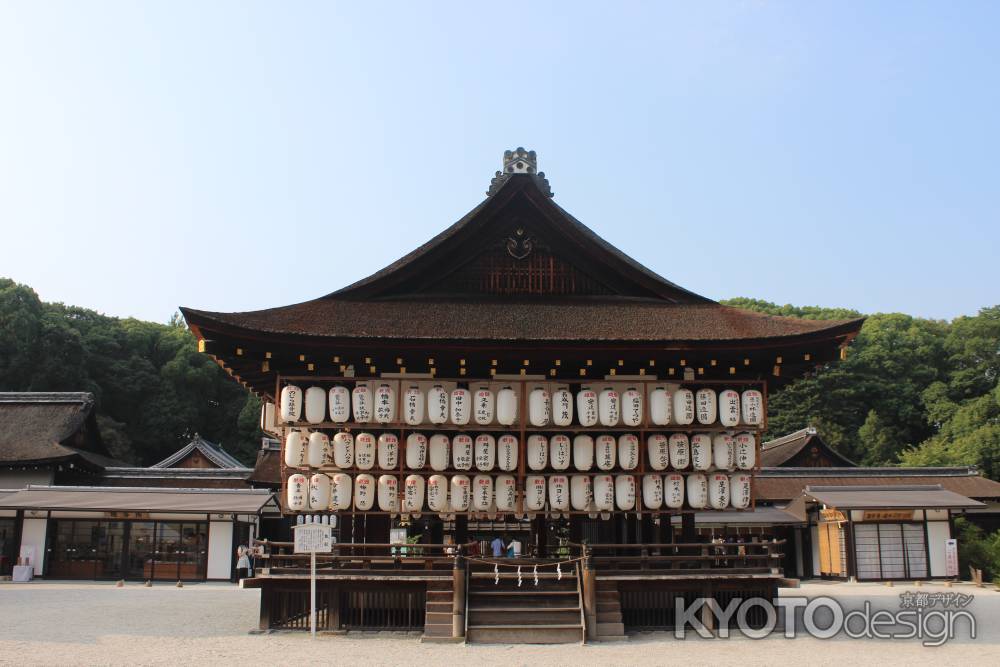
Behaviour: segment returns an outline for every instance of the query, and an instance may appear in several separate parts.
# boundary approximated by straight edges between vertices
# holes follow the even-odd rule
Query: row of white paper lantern
[[[388,424],[396,421],[396,391],[390,384],[382,384],[373,391],[366,385],[360,383],[351,391],[344,386],[336,386],[327,391],[320,387],[310,387],[303,393],[299,386],[286,385],[280,395],[280,412],[282,420],[289,423],[301,422],[304,413],[306,423],[321,423],[328,419],[335,423],[355,422]],[[755,426],[762,424],[763,394],[757,390],[736,391],[729,388],[718,393],[711,388],[670,390],[664,387],[655,387],[649,394],[650,421],[654,426],[720,423],[732,428],[740,424]],[[456,388],[449,393],[439,384],[428,390],[426,402],[427,418],[432,424],[492,424],[495,418],[500,425],[513,425],[517,420],[518,403],[516,391],[509,387],[500,388],[495,398],[491,390],[485,387],[474,390]],[[587,388],[576,394],[575,403],[578,422],[583,426],[641,426],[644,418],[642,393],[637,388],[629,388],[622,392],[608,386],[599,392]],[[528,422],[535,427],[572,425],[574,416],[574,400],[571,392],[563,387],[550,394],[546,388],[537,387],[530,392],[528,398]],[[410,425],[424,424],[425,401],[422,389],[414,386],[405,390],[403,398],[403,421]]]
[[[294,468],[323,467],[394,470],[399,466],[399,438],[391,433],[374,434],[339,432],[331,439],[323,432],[291,431],[286,438],[284,456],[286,466]],[[434,434],[430,438],[420,433],[410,433],[406,439],[405,464],[409,470],[422,470],[429,462],[432,470],[441,471],[450,469],[491,471],[496,467],[504,471],[516,471],[518,464],[518,438],[511,434],[500,435],[482,434],[477,436]],[[666,469],[708,471],[714,468],[729,470],[750,470],[756,465],[756,440],[752,433],[693,434],[675,433],[671,435],[653,434],[647,437],[647,461],[652,470],[661,471]],[[578,433],[572,440],[566,435],[547,436],[534,434],[527,438],[526,463],[530,470],[568,470],[571,465],[578,471],[614,469],[635,470],[641,454],[638,436],[632,434],[592,436]]]
[[[287,506],[292,511],[321,511],[372,510],[377,505],[379,510],[396,513],[421,513],[426,505],[430,511],[440,513],[475,511],[491,513],[518,512],[516,480],[512,475],[451,476],[435,475],[426,480],[422,475],[411,474],[404,479],[401,503],[396,476],[359,474],[352,480],[345,472],[331,476],[319,473],[308,478],[302,474],[290,475],[287,486]],[[554,475],[549,477],[527,476],[523,511],[543,511],[547,501],[549,511],[585,511],[589,512],[626,511],[637,509],[636,475]],[[676,473],[664,475],[642,475],[642,506],[649,510],[683,508],[686,496],[688,507],[696,509],[748,508],[751,501],[751,476],[745,473],[729,474],[722,473],[682,475]]]

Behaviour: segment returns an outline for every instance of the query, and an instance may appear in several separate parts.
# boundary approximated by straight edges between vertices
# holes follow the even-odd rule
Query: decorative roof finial
[[[537,170],[537,156],[535,151],[528,151],[521,146],[513,150],[504,151],[502,166],[502,171],[496,171],[486,195],[493,196],[511,176],[517,174],[525,174],[533,177],[543,193],[552,198],[553,194],[544,173]]]

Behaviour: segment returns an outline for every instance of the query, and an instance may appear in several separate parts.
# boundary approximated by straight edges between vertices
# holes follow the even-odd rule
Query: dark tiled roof
[[[111,458],[97,432],[94,410],[94,398],[92,394],[79,392],[49,393],[31,392],[0,392],[0,464],[35,463],[52,463],[80,458],[93,466],[123,465]]]
[[[269,438],[262,438],[262,448],[258,452],[256,463],[252,471],[245,479],[248,484],[259,486],[280,487],[281,483],[280,462],[281,453],[279,441]]]
[[[763,468],[755,479],[754,488],[758,500],[770,502],[791,500],[802,495],[807,486],[859,486],[940,485],[945,489],[977,500],[1000,498],[1000,483],[982,476],[973,468]]]
[[[779,467],[791,459],[808,446],[814,445],[820,447],[828,457],[836,461],[840,461],[844,466],[853,467],[857,465],[834,450],[825,443],[813,427],[808,427],[764,443],[762,447],[762,457],[761,462],[763,467]]]
[[[190,443],[165,459],[151,466],[153,468],[171,468],[189,455],[192,451],[198,451],[219,468],[244,468],[244,464],[223,450],[220,446],[196,435]]]
[[[570,303],[491,301],[427,301],[423,300],[363,301],[324,298],[309,302],[259,311],[227,313],[182,309],[190,324],[211,330],[213,324],[248,331],[329,338],[458,340],[554,341],[719,342],[779,338],[810,337],[815,334],[834,336],[845,335],[860,329],[862,320],[810,320],[766,315],[715,304],[673,304],[662,302],[593,301]]]

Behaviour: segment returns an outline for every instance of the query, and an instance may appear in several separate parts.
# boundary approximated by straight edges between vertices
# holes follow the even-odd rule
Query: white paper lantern
[[[752,494],[751,488],[751,475],[744,473],[738,473],[730,476],[731,505],[735,508],[740,509],[746,509],[750,506]]]
[[[426,464],[428,442],[425,435],[418,433],[412,433],[407,436],[406,445],[406,464],[408,469],[415,470],[423,469]]]
[[[546,499],[546,480],[544,476],[536,475],[528,475],[525,480],[525,509],[528,511],[539,511],[543,509]]]
[[[600,470],[608,471],[615,467],[617,443],[614,436],[604,434],[597,437],[595,441],[595,458],[597,466]]]
[[[414,426],[422,424],[424,419],[424,397],[423,393],[418,386],[411,386],[404,391],[403,402],[404,420],[406,424]]]
[[[298,422],[301,417],[303,396],[301,388],[295,385],[287,385],[281,390],[280,399],[280,414],[283,422],[291,423]]]
[[[549,458],[550,465],[553,470],[561,471],[568,469],[570,462],[570,449],[571,445],[568,437],[564,435],[555,435],[550,439]]]
[[[383,433],[378,438],[377,447],[379,468],[383,470],[393,470],[397,468],[398,464],[398,459],[399,441],[396,435],[389,433]]]
[[[323,511],[327,510],[330,502],[331,482],[330,478],[326,474],[319,473],[314,475],[310,478],[309,489],[309,509],[313,511]],[[323,391],[323,407],[325,413],[325,405],[326,395]]]
[[[763,420],[763,396],[761,392],[757,390],[747,390],[742,393],[741,408],[743,422],[748,425],[757,426],[761,425]]]
[[[551,510],[568,511],[570,506],[569,481],[565,475],[552,475],[549,479],[548,498]]]
[[[463,512],[468,511],[471,499],[471,483],[469,477],[462,475],[456,475],[451,478],[450,485],[450,497],[451,510],[455,512]]]
[[[273,403],[269,402],[264,402],[262,405],[259,425],[261,430],[270,433],[274,433],[276,429],[275,426],[275,407]]]
[[[539,387],[532,390],[529,395],[529,421],[532,426],[541,427],[548,425],[551,419],[551,399],[548,391],[543,388]]]
[[[685,481],[683,475],[676,473],[672,473],[664,476],[663,480],[664,486],[664,501],[667,507],[671,509],[677,509],[683,507],[684,497]]]
[[[568,426],[572,423],[573,417],[573,397],[571,392],[565,388],[559,388],[552,393],[552,413],[553,423],[557,426],[563,427]]]
[[[642,483],[643,505],[645,509],[656,510],[661,508],[663,504],[663,478],[659,475],[644,475]]]
[[[579,511],[587,511],[592,501],[593,492],[591,478],[587,475],[572,475],[570,482],[571,490],[570,488],[571,504],[573,509]]]
[[[306,476],[302,474],[294,474],[288,477],[286,490],[287,496],[287,506],[290,511],[304,511],[308,505],[309,482]]]
[[[501,512],[513,512],[516,508],[516,481],[513,475],[497,475],[495,481],[495,502],[497,510]]]
[[[391,475],[380,475],[378,482],[378,502],[380,510],[388,512],[398,512],[398,482],[397,478]]]
[[[474,446],[473,440],[470,435],[462,434],[458,434],[452,440],[452,459],[453,467],[457,470],[470,470],[475,459]]]
[[[307,456],[307,437],[303,432],[296,430],[292,430],[287,434],[285,442],[284,460],[287,467],[298,468],[306,467],[308,461]]]
[[[404,479],[403,512],[414,513],[418,513],[422,511],[423,507],[425,488],[425,482],[422,476],[414,474],[410,474]]]
[[[442,434],[435,434],[431,436],[429,443],[429,459],[431,468],[436,471],[442,471],[447,469],[451,463],[450,448],[450,442],[447,436]],[[470,457],[470,468],[471,466],[471,455]]]
[[[736,452],[733,437],[725,433],[718,433],[713,438],[713,463],[717,469],[730,470],[735,469],[736,463]]]
[[[317,424],[325,421],[327,414],[327,393],[322,387],[314,386],[308,388],[305,393],[305,401],[304,399],[306,421],[313,424]]]
[[[494,396],[492,391],[487,387],[480,387],[475,391],[474,398],[474,410],[475,422],[480,425],[488,425],[492,423],[494,418]]]
[[[476,475],[473,479],[472,486],[473,492],[472,505],[474,509],[481,512],[485,512],[489,510],[493,503],[494,497],[493,478],[488,475]]]
[[[642,395],[640,391],[633,387],[629,387],[621,396],[621,419],[623,424],[627,426],[634,427],[641,425],[643,421],[643,404]]]
[[[671,422],[672,404],[672,398],[670,392],[664,387],[656,387],[649,394],[650,418],[654,425],[661,426],[667,425]]]
[[[589,388],[583,388],[576,394],[576,409],[580,425],[586,427],[590,427],[598,424],[599,414],[599,398],[597,392]]]
[[[601,425],[609,427],[617,426],[620,420],[621,405],[620,402],[621,398],[618,392],[612,387],[606,387],[600,393],[598,402],[599,406],[599,418]]]
[[[496,458],[496,442],[494,436],[487,434],[482,434],[476,437],[475,444],[475,464],[477,469],[481,471],[488,471],[494,469]]]
[[[696,434],[691,437],[691,451],[692,469],[698,471],[706,471],[710,469],[712,465],[712,440],[710,435],[706,434]]]
[[[686,481],[686,494],[689,506],[694,509],[702,509],[706,507],[708,500],[708,486],[706,476],[700,473],[688,475]]]
[[[340,425],[351,420],[351,390],[341,384],[330,388],[330,393],[327,400],[330,410],[330,421]]]
[[[605,474],[606,475],[598,475],[593,478],[593,496],[595,508],[599,511],[611,511],[614,509],[615,491],[615,482],[613,476]]]
[[[548,440],[544,435],[536,434],[528,435],[526,453],[527,457],[526,462],[529,469],[535,471],[544,470],[548,463],[548,451],[549,445]]]
[[[573,463],[576,470],[585,471],[592,469],[594,463],[595,449],[594,439],[590,435],[584,434],[577,434],[573,440]]]
[[[325,433],[317,431],[309,434],[307,449],[307,459],[309,467],[318,468],[332,463],[332,454],[329,437]],[[324,393],[324,406],[325,404],[325,391]]]
[[[631,475],[618,475],[615,480],[615,495],[616,505],[619,510],[626,511],[634,509],[636,500],[636,486],[635,477]]]
[[[331,493],[329,509],[336,511],[344,511],[350,509],[352,498],[352,489],[353,483],[350,475],[343,473],[338,473],[333,476],[331,486]]]
[[[660,434],[653,434],[647,437],[647,455],[650,468],[657,471],[661,471],[666,470],[669,465],[669,449],[667,436]]]
[[[433,475],[428,479],[427,494],[427,498],[428,506],[431,511],[440,513],[447,512],[450,508],[448,488],[449,486],[449,480],[443,475]]]
[[[627,470],[632,470],[638,467],[640,458],[638,437],[633,434],[623,434],[618,437],[617,449],[618,453],[618,463],[621,468]]]
[[[367,423],[371,421],[372,417],[372,398],[370,389],[365,385],[359,384],[354,387],[351,396],[352,412],[355,422],[360,423]]]
[[[673,416],[674,423],[681,425],[688,425],[693,423],[695,419],[695,405],[694,394],[688,389],[681,388],[675,391],[673,395]]]
[[[497,393],[496,402],[496,406],[497,420],[499,424],[506,426],[514,424],[517,420],[517,393],[510,387],[504,387]]]
[[[374,416],[377,423],[385,424],[392,423],[395,419],[396,403],[395,390],[390,384],[382,384],[375,390],[374,403]]]
[[[505,434],[500,436],[497,442],[497,464],[500,470],[505,471],[512,471],[517,469],[518,461],[518,451],[519,445],[517,437],[511,434]]]
[[[456,388],[451,393],[451,420],[453,424],[460,425],[465,425],[469,423],[472,413],[472,394],[468,389],[462,388]]]
[[[429,421],[434,424],[443,424],[447,422],[450,415],[450,402],[448,394],[441,385],[434,385],[428,392],[426,405]]]
[[[716,423],[717,413],[717,396],[715,390],[708,388],[702,388],[697,391],[695,399],[696,405],[697,422],[704,425],[710,425]]]
[[[675,470],[682,470],[687,469],[690,464],[690,447],[688,435],[681,433],[674,433],[669,438],[668,448],[669,452],[670,466]]]
[[[741,398],[739,393],[731,389],[727,389],[720,392],[718,397],[719,415],[719,420],[722,425],[726,427],[733,427],[739,424],[740,420],[740,408]]]
[[[740,433],[735,437],[736,459],[736,464],[739,469],[744,470],[749,470],[754,468],[756,463],[756,441],[754,436],[750,433]]]
[[[356,476],[354,482],[354,495],[355,509],[365,511],[372,509],[376,496],[376,487],[375,478],[370,474],[364,473]]]
[[[361,433],[356,436],[355,443],[355,464],[358,469],[365,470],[369,470],[374,467],[376,459],[377,447],[376,439],[371,433]]]
[[[354,437],[351,433],[345,432],[338,432],[333,439],[334,464],[336,468],[345,469],[353,467],[354,463]]]
[[[712,508],[719,510],[725,509],[729,504],[730,489],[729,488],[729,475],[722,473],[714,473],[709,476],[709,502]]]

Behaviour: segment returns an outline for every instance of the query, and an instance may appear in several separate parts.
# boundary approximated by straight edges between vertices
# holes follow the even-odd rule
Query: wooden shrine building
[[[320,559],[320,624],[322,628],[423,627],[426,638],[466,638],[471,641],[568,641],[621,635],[625,626],[662,626],[670,622],[673,595],[773,595],[781,580],[779,543],[706,544],[696,539],[694,512],[754,508],[754,477],[760,466],[768,390],[841,357],[863,320],[817,321],[763,315],[721,305],[669,281],[622,253],[556,204],[533,151],[507,151],[482,203],[428,242],[370,277],[311,301],[251,312],[215,312],[181,308],[203,351],[266,403],[261,424],[282,443],[280,499],[286,514],[335,526],[336,551]],[[262,587],[262,627],[308,627],[308,582],[301,558],[285,543],[269,543],[261,575],[246,584]],[[708,249],[686,253],[682,228],[661,244],[664,262],[690,260],[710,266]],[[495,557],[491,545],[499,536],[505,549]]]

